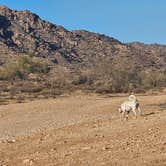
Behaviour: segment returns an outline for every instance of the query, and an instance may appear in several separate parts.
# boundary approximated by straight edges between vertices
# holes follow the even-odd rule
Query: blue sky
[[[5,5],[13,9],[22,10],[27,9],[37,14],[42,18],[55,24],[61,25],[70,30],[83,29],[98,33],[105,34],[118,39],[123,42],[128,42],[137,41],[147,43],[155,43],[166,44],[166,0],[23,0],[25,1],[17,0],[0,0],[0,5]]]

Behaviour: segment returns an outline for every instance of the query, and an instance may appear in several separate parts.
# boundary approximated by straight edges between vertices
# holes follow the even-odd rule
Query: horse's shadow
[[[141,116],[145,116],[144,117],[156,114],[164,110],[166,110],[166,103],[162,103],[157,105],[156,104],[152,104],[149,106],[157,106],[158,108],[156,112],[152,111],[152,112],[145,113]]]
[[[146,116],[154,115],[156,113],[154,112],[148,112],[150,113],[145,113],[141,115],[144,117],[148,117]]]

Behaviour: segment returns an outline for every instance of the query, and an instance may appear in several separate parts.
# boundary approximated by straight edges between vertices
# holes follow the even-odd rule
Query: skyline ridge
[[[113,0],[105,0],[101,2],[97,0],[93,0],[89,2],[88,0],[81,1],[71,0],[70,2],[66,0],[58,1],[49,0],[46,2],[39,3],[35,1],[30,0],[21,4],[18,0],[13,0],[12,2],[8,0],[2,0],[0,4],[7,6],[12,9],[17,10],[28,10],[39,15],[43,19],[57,25],[60,25],[71,31],[72,30],[77,30],[82,29],[97,33],[104,34],[108,36],[111,36],[125,43],[135,42],[136,41],[141,42],[147,44],[159,44],[166,45],[166,39],[164,36],[166,27],[165,20],[166,15],[165,8],[166,2],[162,0],[156,2],[155,0],[147,1],[142,0],[135,2],[136,1],[127,0],[124,2],[120,0],[115,1]]]
[[[0,9],[2,8],[6,8],[13,11],[22,12],[26,11],[37,16],[41,19],[50,23],[57,26],[61,26],[67,30],[72,32],[73,31],[85,31],[93,33],[98,33],[96,34],[104,35],[108,37],[113,38],[117,40],[122,43],[127,44],[133,43],[137,43],[149,45],[161,45],[166,46],[166,42],[165,44],[158,43],[156,42],[152,43],[148,43],[140,41],[136,41],[135,39],[135,41],[127,42],[122,41],[119,39],[113,36],[108,35],[100,32],[96,32],[86,29],[73,29],[71,30],[67,28],[62,25],[59,25],[48,20],[43,19],[41,16],[36,13],[31,11],[32,10],[25,9],[21,10],[13,9],[5,5],[0,5]]]

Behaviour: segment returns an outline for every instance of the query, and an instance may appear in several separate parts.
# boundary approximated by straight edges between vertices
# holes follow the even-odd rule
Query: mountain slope
[[[3,57],[10,57],[14,54],[25,53],[33,53],[37,56],[41,57],[48,58],[54,63],[65,64],[76,63],[88,65],[93,64],[98,57],[110,57],[110,60],[117,62],[122,58],[131,59],[135,65],[142,69],[143,68],[159,68],[165,69],[166,59],[166,46],[154,45],[148,45],[137,43],[124,44],[117,40],[113,38],[107,36],[94,33],[82,30],[73,31],[69,31],[64,28],[60,26],[55,25],[43,20],[38,16],[28,11],[16,11],[0,5],[0,47],[1,61],[4,61]]]
[[[55,94],[60,94],[64,89],[68,91],[83,88],[97,92],[126,92],[138,88],[145,89],[149,88],[162,87],[166,85],[166,45],[150,44],[151,45],[136,42],[132,43],[123,43],[111,37],[83,30],[77,30],[69,31],[63,27],[51,23],[43,20],[39,16],[28,11],[20,11],[12,10],[4,6],[0,6],[0,82],[3,91],[12,92],[16,88],[14,91],[22,91],[30,93],[34,92],[46,95]],[[8,86],[4,80],[8,81],[17,82],[21,81],[22,86],[13,84]]]

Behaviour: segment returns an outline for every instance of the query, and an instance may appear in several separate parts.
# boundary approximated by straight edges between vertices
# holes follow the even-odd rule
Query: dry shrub
[[[29,55],[23,55],[19,57],[18,58],[15,62],[11,62],[6,64],[2,67],[1,66],[0,73],[0,79],[3,80],[11,80],[17,78],[21,79],[25,79],[28,75],[29,73],[33,73],[44,74],[48,73],[50,69],[49,66],[49,62],[40,58],[28,56]]]
[[[120,64],[115,62],[109,63],[112,62],[108,59],[106,58],[102,58],[95,62],[96,65],[92,66],[90,70],[86,70],[81,73],[81,77],[79,77],[80,79],[76,82],[79,83],[84,83],[88,85],[96,92],[101,93],[120,92],[124,92],[131,91],[136,88],[140,81],[138,74],[135,68],[130,61],[121,60]]]
[[[51,70],[49,68],[49,62],[39,58],[32,56],[22,56],[17,59],[17,61],[6,65],[0,68],[0,79],[7,79],[7,81],[12,80],[16,81],[15,85],[13,85],[13,90],[11,87],[10,93],[14,96],[21,92],[22,93],[34,93],[35,95],[54,96],[60,95],[64,93],[73,91],[77,89],[88,90],[99,93],[116,93],[134,91],[138,93],[143,93],[147,90],[153,88],[157,88],[166,86],[166,74],[158,70],[152,71],[144,71],[140,72],[134,65],[131,59],[124,59],[122,58],[117,61],[113,60],[108,57],[104,57],[96,58],[92,66],[84,67],[80,69],[76,70],[69,68],[63,66],[57,65]],[[17,85],[18,81],[20,81],[20,85]],[[5,87],[0,89],[4,91]],[[19,78],[19,80],[14,78]]]
[[[148,89],[151,88],[160,87],[164,87],[166,84],[166,74],[164,72],[158,71],[144,71],[140,73],[141,82],[142,86]]]
[[[23,84],[19,87],[21,88],[17,87],[19,88],[20,92],[25,93],[23,92],[33,93],[37,93],[43,90],[43,86],[40,84],[36,82],[23,82],[20,84]]]
[[[164,87],[166,84],[166,74],[163,72],[155,70],[156,71],[146,71],[140,72],[134,65],[130,59],[122,59],[117,62],[114,61],[107,58],[100,58],[94,63],[95,65],[88,69],[83,70],[72,83],[75,85],[85,85],[85,87],[98,93],[108,93],[112,92],[116,93],[125,92],[129,92],[134,91],[138,93],[143,93],[147,90],[151,88],[158,87]]]
[[[10,88],[9,83],[8,81],[0,81],[0,92],[9,92]]]

